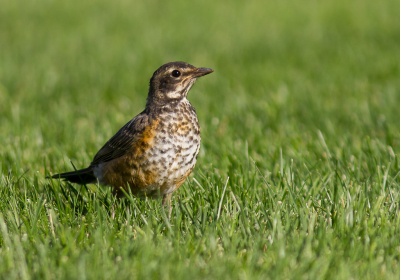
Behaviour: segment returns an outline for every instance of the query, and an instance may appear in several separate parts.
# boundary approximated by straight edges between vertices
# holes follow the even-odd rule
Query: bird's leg
[[[164,207],[166,202],[167,202],[168,216],[169,220],[171,218],[171,214],[172,210],[171,205],[171,199],[172,193],[168,194],[164,194],[162,201],[162,206]]]
[[[110,208],[111,211],[112,219],[116,218],[115,217],[115,216],[114,201],[114,199],[111,203],[111,210]]]

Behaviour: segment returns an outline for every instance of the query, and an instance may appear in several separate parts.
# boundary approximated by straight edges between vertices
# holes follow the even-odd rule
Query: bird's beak
[[[211,73],[215,71],[209,68],[197,68],[195,69],[194,69],[191,75],[192,77],[197,78]]]

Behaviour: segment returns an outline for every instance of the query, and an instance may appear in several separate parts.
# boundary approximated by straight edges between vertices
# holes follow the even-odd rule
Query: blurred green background
[[[397,19],[400,5],[395,1],[351,1],[307,1],[301,2],[275,1],[183,2],[170,3],[158,1],[86,1],[82,3],[67,1],[39,1],[33,2],[7,1],[2,3],[0,13],[0,48],[1,117],[2,167],[3,171],[24,169],[39,170],[43,173],[43,159],[47,160],[49,168],[54,172],[65,156],[79,162],[79,166],[86,165],[100,146],[124,124],[144,108],[150,76],[159,66],[170,61],[182,60],[197,66],[213,68],[216,73],[198,81],[188,97],[198,112],[203,134],[202,155],[209,157],[199,165],[224,162],[225,153],[243,151],[242,144],[247,141],[250,152],[264,168],[270,166],[270,158],[280,146],[290,157],[311,152],[307,145],[313,145],[319,129],[325,134],[327,143],[343,148],[349,145],[359,148],[361,140],[368,136],[378,138],[395,149],[399,145],[396,137],[399,104],[400,28]]]
[[[2,175],[2,213],[9,211],[7,182],[17,182],[14,186],[22,217],[25,203],[20,194],[35,186],[40,194],[46,186],[45,174],[72,170],[71,159],[77,168],[86,167],[98,149],[122,126],[144,109],[150,76],[162,64],[172,61],[184,61],[199,67],[213,68],[215,73],[197,81],[188,97],[198,114],[202,131],[202,144],[194,178],[209,178],[216,186],[228,176],[240,178],[249,174],[236,166],[251,166],[254,160],[259,171],[254,176],[276,187],[275,192],[286,191],[273,183],[281,177],[290,163],[298,170],[300,186],[315,172],[314,180],[335,174],[355,184],[375,186],[377,195],[371,195],[370,202],[378,197],[384,171],[379,171],[380,166],[389,166],[385,177],[394,179],[390,186],[397,186],[399,142],[400,96],[400,1],[391,0],[319,1],[218,1],[106,1],[102,0],[72,1],[12,1],[0,0],[0,168]],[[343,278],[382,275],[396,279],[400,272],[395,264],[382,273],[382,264],[376,261],[379,256],[365,257],[361,253],[352,261],[346,258],[333,271],[343,271]],[[299,270],[289,264],[283,274],[267,264],[257,277],[268,271],[276,271],[271,277],[306,278],[311,277],[306,268]],[[213,263],[206,262],[205,268],[194,274],[213,277]],[[60,275],[74,263],[49,266]],[[41,277],[28,260],[26,277]],[[186,278],[184,267],[175,274],[171,272],[166,277]],[[390,261],[399,259],[398,251],[383,253]],[[51,233],[34,233],[33,239],[47,240]],[[252,269],[243,265],[243,279],[252,277]],[[398,222],[397,203],[395,199],[395,209],[387,218]],[[238,249],[234,246],[232,253],[240,264],[243,260]],[[0,266],[0,274],[10,276],[10,267]],[[240,277],[232,271],[232,276],[220,266],[220,274],[234,278]],[[334,158],[342,163],[342,171],[335,170]],[[348,174],[352,164],[358,164],[358,171]],[[33,256],[37,253],[27,245],[24,250]],[[295,202],[288,200],[289,208],[298,209]],[[336,274],[314,274],[328,279]],[[366,268],[374,261],[378,265],[370,271]],[[265,194],[254,189],[254,204],[258,195]],[[0,235],[0,256],[5,248]],[[194,247],[201,243],[193,233]],[[20,185],[16,179],[21,177],[27,183]],[[49,249],[55,257],[61,251]],[[356,263],[360,264],[354,272],[350,267]],[[335,235],[331,241],[340,242],[340,237]],[[187,183],[183,188],[190,190],[192,183]],[[268,231],[260,235],[265,241]],[[10,226],[8,217],[4,214],[6,224]],[[289,261],[298,258],[294,252]],[[383,193],[390,194],[383,184]],[[400,237],[395,230],[394,240]],[[15,236],[23,236],[21,229]],[[23,273],[12,276],[23,278]],[[233,268],[238,264],[231,260]]]

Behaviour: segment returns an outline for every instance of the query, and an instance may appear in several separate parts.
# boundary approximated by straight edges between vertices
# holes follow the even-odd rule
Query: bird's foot
[[[164,194],[162,201],[162,205],[164,208],[165,204],[167,204],[168,214],[168,219],[172,218],[171,217],[172,210],[171,203],[171,199],[172,193],[168,194]]]

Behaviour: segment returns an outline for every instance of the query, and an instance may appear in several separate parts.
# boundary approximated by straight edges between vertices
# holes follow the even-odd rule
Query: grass
[[[0,279],[363,279],[398,279],[400,275],[399,153],[400,53],[399,1],[248,1],[109,1],[0,1]],[[129,198],[115,201],[107,187],[90,185],[86,188],[44,178],[47,174],[73,170],[70,160],[78,169],[87,166],[98,149],[123,125],[144,108],[149,79],[153,71],[164,63],[181,59],[197,66],[214,68],[213,74],[199,80],[188,95],[197,110],[202,130],[202,147],[194,173],[174,195],[172,218],[168,221],[159,201]]]

